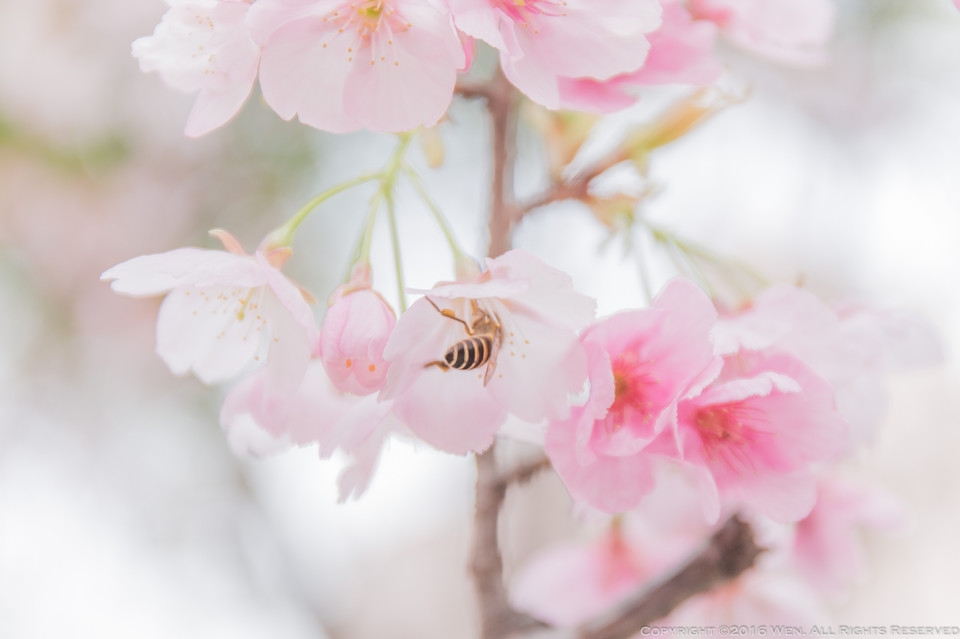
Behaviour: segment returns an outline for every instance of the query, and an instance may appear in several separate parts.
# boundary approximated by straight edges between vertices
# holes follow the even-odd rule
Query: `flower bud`
[[[347,284],[339,288],[333,295],[322,326],[320,336],[321,359],[331,380],[339,390],[359,395],[368,395],[378,391],[383,383],[388,366],[383,357],[384,347],[396,323],[394,311],[380,295],[368,286],[363,287]]]

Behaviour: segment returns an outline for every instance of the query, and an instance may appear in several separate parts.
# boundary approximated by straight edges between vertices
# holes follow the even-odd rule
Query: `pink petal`
[[[778,523],[792,523],[800,520],[809,514],[816,502],[816,479],[812,472],[800,471],[795,473],[783,474],[770,474],[741,483],[727,493],[735,500],[745,502],[767,517]]]
[[[616,112],[634,104],[637,100],[636,96],[630,91],[632,84],[627,76],[619,76],[606,81],[600,81],[589,78],[560,78],[558,84],[560,101],[564,109],[583,111],[592,113],[605,114]]]
[[[238,321],[231,305],[211,308],[206,298],[214,298],[224,291],[220,286],[199,289],[177,289],[167,296],[160,308],[157,326],[157,352],[174,374],[181,375],[191,371],[205,384],[214,384],[229,380],[241,372],[252,362],[254,357],[266,352],[262,333],[256,333],[254,319],[249,315],[245,321]]]
[[[452,10],[457,28],[468,35],[486,42],[498,50],[513,53],[520,53],[515,50],[510,50],[500,31],[500,14],[492,9],[489,0],[449,0],[449,4]]]
[[[637,588],[645,575],[629,554],[633,552],[620,541],[620,552],[611,549],[609,540],[605,537],[588,545],[564,545],[553,547],[539,553],[523,567],[511,585],[510,594],[515,607],[559,628],[571,628],[601,614]]]
[[[387,403],[377,403],[371,398],[355,402],[340,424],[340,442],[343,450],[351,456],[351,462],[341,473],[338,479],[339,496],[338,500],[341,504],[349,499],[359,498],[367,489],[378,464],[383,445],[390,432],[394,430],[397,425],[391,413],[391,405]]]
[[[262,310],[263,316],[268,318],[265,337],[269,350],[266,366],[267,385],[266,394],[283,396],[293,392],[300,385],[309,363],[313,349],[313,342],[310,335],[304,328],[286,309],[274,295],[265,295]]]
[[[718,80],[722,71],[721,63],[712,55],[718,33],[716,26],[708,21],[693,21],[688,11],[678,2],[663,0],[663,23],[660,28],[646,36],[650,44],[650,50],[643,66],[637,71],[626,76],[629,80],[638,84],[690,84],[701,85],[712,84]]]
[[[306,332],[311,345],[315,344],[318,338],[318,331],[312,309],[305,299],[303,291],[286,277],[276,268],[270,264],[266,256],[258,251],[255,256],[258,264],[262,267],[265,281],[281,305]]]
[[[261,435],[252,440],[251,424],[275,441],[270,450],[281,446],[319,444],[321,456],[328,457],[339,444],[341,425],[349,405],[331,385],[318,361],[313,360],[298,384],[282,393],[268,391],[268,372],[264,368],[243,379],[232,387],[224,400],[220,414],[220,422],[232,442],[265,443]],[[261,447],[247,452],[256,453],[265,449]]]
[[[426,295],[432,298],[454,299],[459,298],[477,299],[490,298],[510,298],[529,290],[529,282],[525,280],[496,279],[488,281],[439,284],[431,289],[421,289],[409,288],[406,292]]]
[[[436,368],[426,369],[394,402],[393,411],[416,435],[431,445],[446,452],[461,455],[485,450],[493,443],[496,432],[506,419],[507,410],[484,389],[481,373],[476,375],[459,371],[442,371]]]
[[[264,98],[273,110],[287,121],[297,114],[303,123],[336,133],[347,132],[361,128],[356,117],[345,110],[343,102],[344,90],[352,65],[351,54],[346,51],[353,41],[338,33],[333,23],[326,23],[322,18],[310,16],[291,22],[276,30],[261,51],[260,84]]]
[[[235,115],[246,101],[252,89],[252,83],[246,85],[238,84],[229,85],[221,88],[205,88],[199,94],[187,121],[184,133],[189,137],[198,137],[223,125]]]
[[[381,400],[393,399],[413,383],[423,372],[425,363],[441,360],[448,346],[462,339],[463,329],[459,324],[450,319],[441,317],[425,298],[413,303],[407,311],[401,316],[384,349],[383,358],[390,363],[385,385],[380,395]],[[464,309],[458,308],[454,311],[459,315]]]
[[[524,54],[522,60],[531,60],[544,75],[571,77],[588,77],[604,80],[618,74],[636,70],[643,64],[649,45],[642,34],[658,29],[661,22],[661,8],[659,2],[651,0],[564,0],[562,16],[547,16],[534,14],[529,17],[530,27],[517,29],[517,39]]]
[[[651,459],[643,453],[625,457],[597,456],[590,463],[583,463],[576,453],[578,422],[582,417],[584,408],[574,408],[569,419],[549,423],[544,446],[554,468],[561,477],[573,497],[605,512],[616,513],[625,511],[636,506],[642,498],[654,488],[654,477]]]
[[[826,56],[825,45],[833,31],[836,11],[833,3],[829,0],[691,0],[691,10],[695,15],[709,18],[715,16],[725,35],[738,46],[780,62],[800,66],[809,66],[822,63]]]
[[[380,296],[371,289],[366,288],[337,296],[325,315],[321,333],[321,351],[324,364],[334,383],[343,391],[363,396],[380,390],[389,367],[383,359],[383,349],[395,325],[395,318],[392,310]]]
[[[572,330],[581,330],[595,318],[596,301],[591,298],[575,292],[569,275],[545,263],[534,254],[522,249],[514,249],[496,258],[488,258],[487,264],[490,275],[497,280],[501,279],[514,282],[525,282],[532,283],[525,289],[508,296],[511,304],[525,305],[527,313],[534,314],[555,325],[567,327]]]
[[[252,260],[221,251],[192,248],[182,248],[164,253],[136,257],[111,268],[101,275],[101,280],[114,280],[110,286],[115,292],[136,297],[157,295],[184,285],[199,287],[222,285],[233,285],[243,287],[261,286],[265,280],[264,275]]]
[[[565,417],[569,412],[569,396],[580,391],[587,377],[587,360],[582,347],[575,334],[564,328],[558,328],[538,322],[519,313],[502,313],[503,344],[500,349],[495,376],[489,384],[490,393],[512,413],[526,421],[535,422],[550,418],[556,419]]]
[[[434,126],[445,113],[452,99],[458,64],[453,62],[449,54],[448,42],[426,30],[413,28],[408,32],[394,34],[391,46],[382,55],[368,56],[354,65],[344,88],[344,110],[355,115],[365,128],[375,131],[405,131],[421,126]]]

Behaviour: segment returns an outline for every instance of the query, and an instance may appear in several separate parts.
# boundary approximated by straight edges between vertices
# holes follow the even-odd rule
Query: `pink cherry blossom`
[[[699,549],[712,532],[712,527],[706,525],[697,501],[697,486],[692,475],[673,465],[658,467],[657,489],[635,509],[613,518],[599,537],[585,542],[564,542],[539,552],[521,567],[510,585],[511,599],[516,607],[540,619],[560,627],[576,626],[602,614],[628,596],[661,579],[675,570]]]
[[[643,66],[635,72],[619,75],[605,81],[588,78],[560,78],[561,100],[565,108],[601,113],[613,112],[633,104],[637,100],[635,88],[645,85],[674,84],[708,85],[717,81],[722,73],[720,64],[713,54],[717,32],[716,26],[710,21],[692,19],[688,11],[680,4],[672,0],[663,0],[663,21],[660,28],[646,35],[650,48]]]
[[[464,49],[447,10],[439,0],[258,0],[250,11],[249,21],[256,41],[263,47],[259,81],[266,101],[285,120],[297,115],[302,123],[337,133],[362,129],[396,132],[435,124],[444,114],[452,98],[457,72],[465,63]]]
[[[319,360],[312,360],[299,385],[279,394],[266,392],[267,377],[263,368],[242,379],[232,387],[224,399],[220,414],[220,422],[228,437],[232,450],[239,455],[263,456],[292,445],[320,444],[320,457],[330,457],[337,445],[334,438],[336,426],[346,413],[347,407],[325,373]]]
[[[396,322],[394,311],[379,294],[370,287],[368,267],[358,269],[361,274],[351,278],[351,282],[338,288],[331,297],[331,305],[324,318],[320,336],[321,358],[332,381],[340,390],[358,395],[367,395],[378,391],[385,380],[388,367],[383,357],[383,350]]]
[[[384,441],[389,434],[400,429],[400,425],[390,415],[390,403],[377,403],[374,397],[359,398],[341,393],[329,379],[320,360],[312,359],[299,385],[280,394],[266,392],[268,380],[265,370],[256,371],[233,386],[224,400],[220,414],[220,422],[236,455],[268,456],[294,445],[303,446],[318,444],[320,457],[326,459],[338,450],[348,455],[351,461],[339,477],[340,501],[359,496],[365,491],[374,472]]]
[[[605,612],[635,590],[646,580],[656,576],[657,570],[663,563],[661,556],[653,552],[645,552],[628,537],[621,525],[611,525],[600,538],[587,543],[565,543],[541,551],[523,566],[511,585],[511,598],[516,608],[556,627],[567,628],[576,626]]]
[[[443,451],[459,454],[486,449],[509,413],[529,423],[565,417],[569,411],[568,394],[580,391],[587,377],[586,357],[575,333],[594,317],[594,301],[573,291],[569,276],[543,263],[535,256],[523,250],[512,250],[497,258],[487,260],[487,270],[454,283],[438,285],[428,291],[401,316],[383,354],[390,365],[381,399],[394,399],[394,411],[416,435]],[[500,325],[491,335],[489,345],[475,346],[475,353],[500,345],[498,354],[484,358],[487,363],[464,370],[465,350],[460,369],[442,365],[448,350],[470,338],[467,327],[483,317]]]
[[[251,38],[245,22],[250,5],[247,0],[167,0],[171,6],[151,36],[140,38],[133,43],[133,55],[138,58],[143,72],[157,71],[168,85],[182,91],[200,91],[187,123],[185,133],[194,138],[222,125],[235,115],[249,95],[257,73],[260,50]]]
[[[616,75],[637,70],[645,60],[649,46],[644,34],[659,28],[661,8],[657,0],[456,0],[449,0],[458,28],[469,35],[484,41],[499,50],[501,66],[507,78],[530,98],[551,109],[561,108],[561,78],[588,78],[606,80]]]
[[[831,596],[841,596],[852,582],[865,578],[866,561],[861,534],[868,529],[894,531],[903,527],[906,521],[906,515],[901,505],[891,497],[875,488],[867,488],[844,478],[829,477],[819,480],[816,505],[808,516],[797,523],[793,543],[793,554],[797,569],[819,590]]]
[[[737,356],[726,357],[719,378],[701,392],[688,394],[678,405],[676,433],[665,432],[652,448],[660,453],[674,444],[679,448],[677,456],[700,471],[704,512],[709,522],[717,521],[724,505],[746,505],[778,522],[796,521],[807,515],[814,506],[816,491],[814,464],[834,458],[845,444],[847,425],[836,409],[832,387],[795,358],[783,353],[741,351]]]
[[[848,450],[871,442],[885,411],[886,397],[883,378],[891,371],[933,365],[942,359],[942,348],[935,330],[922,320],[902,311],[890,311],[861,306],[849,306],[839,314],[810,292],[790,285],[780,284],[764,291],[743,311],[721,317],[715,334],[718,352],[729,355],[742,348],[756,350],[774,348],[791,354],[800,359],[834,388],[838,407],[850,426]]]
[[[700,387],[719,371],[720,359],[714,356],[710,333],[717,316],[713,305],[704,293],[690,281],[677,278],[668,284],[648,309],[622,312],[598,322],[585,331],[581,339],[588,356],[591,393],[585,405],[574,409],[569,419],[548,424],[545,446],[553,465],[575,498],[607,512],[620,512],[636,506],[642,497],[653,489],[652,461],[646,446],[672,421],[678,399],[693,387]]]
[[[719,27],[724,36],[734,44],[744,49],[782,63],[804,66],[822,63],[826,58],[826,44],[833,32],[836,10],[832,0],[690,0],[688,6],[695,18],[714,21]]]
[[[166,253],[135,257],[104,272],[100,279],[111,280],[114,292],[136,297],[147,297],[168,293],[159,311],[157,326],[157,352],[175,375],[193,372],[203,383],[212,384],[227,381],[259,362],[267,361],[270,391],[282,392],[296,387],[305,371],[317,334],[312,312],[301,290],[281,273],[277,267],[289,256],[289,248],[245,256],[234,238],[221,230],[218,235],[230,252],[183,247]]]

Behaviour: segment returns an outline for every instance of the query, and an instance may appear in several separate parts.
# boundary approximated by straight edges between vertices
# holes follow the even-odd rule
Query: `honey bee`
[[[502,328],[499,317],[479,308],[476,300],[470,300],[471,316],[469,323],[458,317],[449,309],[442,309],[427,296],[427,301],[443,316],[460,323],[465,327],[468,337],[455,343],[445,352],[443,359],[427,363],[424,367],[436,366],[444,371],[452,369],[464,371],[474,370],[486,365],[483,381],[485,387],[492,378],[497,365],[497,359],[503,339]]]

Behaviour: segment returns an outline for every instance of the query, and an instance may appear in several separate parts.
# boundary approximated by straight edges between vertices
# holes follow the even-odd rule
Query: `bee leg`
[[[428,297],[424,296],[425,299],[443,316],[458,322],[464,326],[469,335],[473,335],[473,328],[463,320],[459,318],[449,309],[442,309]]]
[[[442,361],[434,361],[428,363],[424,365],[424,368],[428,368],[432,366],[436,366],[445,372],[451,368],[446,362]]]

